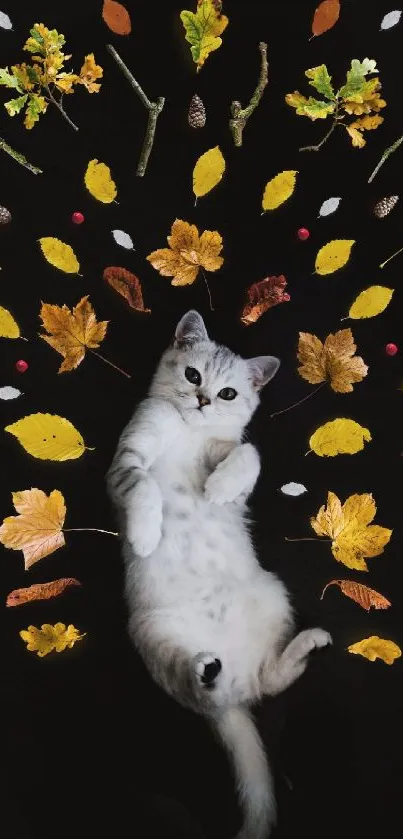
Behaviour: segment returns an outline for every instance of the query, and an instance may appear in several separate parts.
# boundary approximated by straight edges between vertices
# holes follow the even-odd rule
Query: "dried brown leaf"
[[[367,611],[372,607],[375,609],[387,609],[392,605],[390,601],[385,598],[382,594],[362,584],[352,580],[339,580],[335,579],[330,581],[324,588],[322,592],[321,599],[323,599],[324,594],[329,586],[336,585],[340,588],[343,594],[351,599]]]
[[[28,602],[39,600],[48,599],[58,596],[64,592],[69,586],[81,586],[81,583],[75,578],[62,578],[50,582],[30,585],[31,586],[14,590],[7,595],[6,604],[7,607],[23,605]]]
[[[288,294],[285,290],[287,283],[286,278],[282,275],[268,277],[252,285],[247,292],[247,301],[243,309],[241,316],[241,320],[246,326],[256,322],[268,309],[277,305],[283,302],[288,302],[290,298]]]
[[[112,266],[104,269],[103,275],[103,279],[129,303],[130,307],[140,312],[146,313],[150,313],[151,309],[145,308],[140,281],[138,277],[125,268]]]

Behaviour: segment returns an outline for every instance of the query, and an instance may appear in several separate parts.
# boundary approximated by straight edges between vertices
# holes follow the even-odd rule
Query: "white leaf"
[[[320,208],[318,217],[323,217],[335,212],[340,204],[341,197],[331,197],[323,202]]]
[[[134,249],[133,242],[129,234],[124,231],[119,229],[114,229],[116,230],[112,230],[112,234],[117,244],[127,249]]]
[[[371,74],[377,72],[379,72],[377,67],[376,64],[376,60],[367,58],[363,58],[365,59],[362,61],[362,65],[365,74]]]
[[[289,482],[281,487],[281,492],[287,495],[292,496],[298,496],[306,492],[307,492],[307,488],[302,484],[294,482]]]
[[[402,14],[402,10],[395,10],[386,14],[382,20],[380,29],[385,30],[390,28],[396,25],[399,21]]]
[[[12,29],[12,23],[8,15],[3,12],[0,12],[0,27],[1,27],[8,30]]]
[[[21,391],[13,387],[9,386],[5,386],[0,388],[0,399],[7,400],[14,399],[21,395]]]

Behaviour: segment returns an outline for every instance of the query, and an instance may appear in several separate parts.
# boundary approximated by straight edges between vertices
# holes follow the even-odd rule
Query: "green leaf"
[[[377,72],[376,64],[375,60],[366,59],[361,62],[355,58],[351,62],[351,68],[347,73],[346,80],[346,84],[340,89],[339,93],[344,99],[352,96],[355,94],[360,94],[363,92],[366,83],[365,76],[369,73]]]
[[[335,99],[335,94],[331,82],[331,78],[328,72],[326,65],[322,64],[322,65],[306,70],[305,74],[310,81],[309,84],[314,87],[317,91],[328,99]]]
[[[28,93],[22,96],[11,100],[3,104],[10,116],[14,116],[20,112],[24,106],[28,98]]]
[[[327,102],[318,100],[313,97],[307,98],[297,91],[286,95],[285,100],[288,105],[295,108],[297,115],[303,115],[308,117],[313,120],[320,119],[324,119],[335,110],[335,102]]]
[[[33,128],[35,123],[39,121],[40,114],[46,111],[47,107],[47,103],[44,97],[34,94],[32,94],[29,99],[26,110],[25,115],[24,124],[27,129]]]
[[[13,88],[22,93],[22,90],[19,85],[18,79],[13,75],[9,73],[8,67],[4,68],[0,68],[0,85],[3,85],[9,88]]]

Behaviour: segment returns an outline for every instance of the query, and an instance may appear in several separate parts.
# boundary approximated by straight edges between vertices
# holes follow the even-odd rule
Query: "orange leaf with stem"
[[[342,593],[351,599],[367,611],[372,607],[375,609],[387,609],[392,605],[390,601],[385,598],[382,594],[362,584],[352,580],[338,580],[334,579],[325,585],[320,599],[323,599],[324,594],[328,587],[334,585],[338,585]]]

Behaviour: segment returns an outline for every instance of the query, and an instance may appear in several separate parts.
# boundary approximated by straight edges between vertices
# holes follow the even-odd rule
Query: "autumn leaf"
[[[302,378],[312,384],[318,384],[328,381],[333,390],[340,393],[347,393],[353,391],[353,384],[361,381],[368,372],[368,368],[361,357],[355,355],[356,347],[351,330],[347,328],[328,335],[323,344],[316,336],[309,333],[300,332],[297,357],[301,364],[298,371]]]
[[[99,92],[101,85],[95,81],[103,77],[103,69],[95,63],[94,53],[91,53],[85,57],[84,63],[80,71],[79,82],[84,85],[89,93]]]
[[[0,542],[7,548],[14,550],[23,550],[25,569],[29,568],[35,563],[66,544],[62,530],[66,513],[66,509],[63,496],[59,490],[53,490],[48,497],[41,489],[33,488],[12,494],[13,503],[18,515],[5,518],[0,529]]]
[[[71,273],[78,274],[80,266],[75,254],[71,246],[54,237],[43,237],[38,240],[43,254],[47,261],[53,266],[66,273]]]
[[[348,261],[350,257],[352,247],[355,243],[355,240],[337,239],[329,242],[320,248],[317,255],[315,263],[315,269],[316,273],[323,276],[332,273],[345,265]]]
[[[82,436],[70,421],[61,416],[44,413],[35,413],[24,417],[10,425],[6,426],[4,430],[17,438],[26,451],[34,457],[45,460],[64,461],[81,457],[86,448]]]
[[[103,203],[110,203],[115,200],[117,193],[116,185],[112,179],[110,169],[107,165],[94,159],[89,162],[84,176],[85,184],[91,195]]]
[[[217,271],[223,263],[223,258],[219,255],[222,249],[222,236],[216,231],[205,231],[199,236],[197,227],[177,218],[172,226],[171,235],[166,238],[170,247],[157,250],[148,255],[147,259],[162,276],[172,276],[171,285],[180,286],[192,284],[197,278],[200,268],[204,268],[208,271]]]
[[[221,14],[222,4],[221,0],[198,0],[197,5],[196,13],[185,10],[180,13],[180,17],[185,29],[185,38],[191,45],[191,52],[193,60],[197,66],[197,72],[201,69],[210,53],[218,49],[222,43],[221,35],[228,25],[228,19],[225,15]]]
[[[193,170],[193,191],[196,198],[203,196],[213,189],[221,180],[225,170],[225,160],[220,149],[217,146],[203,153],[198,159]]]
[[[292,194],[295,189],[297,170],[284,170],[274,177],[266,184],[262,200],[262,206],[263,210],[272,210],[277,208],[287,200]]]
[[[386,287],[378,286],[372,286],[360,293],[350,308],[348,316],[353,319],[360,319],[373,317],[383,312],[388,305],[393,295],[394,290]]]
[[[125,268],[111,266],[104,269],[103,278],[112,288],[125,298],[131,307],[137,311],[149,314],[152,310],[145,308],[140,281],[137,276],[133,274]]]
[[[343,594],[351,599],[367,611],[369,612],[371,607],[378,610],[388,608],[393,604],[378,592],[362,584],[352,580],[331,580],[324,588],[322,592],[321,599],[323,599],[324,593],[330,586],[335,585],[339,587]]]
[[[345,127],[352,141],[352,144],[354,147],[361,148],[365,146],[366,142],[362,134],[358,129],[351,125],[347,126],[347,124]]]
[[[398,645],[392,641],[387,639],[383,639],[378,636],[371,636],[351,645],[347,648],[350,653],[354,654],[358,654],[366,658],[370,661],[374,661],[380,657],[386,664],[390,665],[394,664],[394,660],[401,657],[402,652]]]
[[[105,337],[108,321],[97,322],[95,314],[87,296],[84,296],[71,311],[64,303],[62,307],[43,302],[40,314],[43,327],[50,334],[40,334],[39,336],[58,352],[65,358],[58,371],[60,373],[75,370],[84,358],[86,349],[96,349]]]
[[[30,625],[27,630],[20,631],[20,636],[27,644],[27,650],[36,652],[39,657],[44,657],[52,651],[61,652],[69,648],[73,647],[75,643],[84,637],[86,633],[80,634],[79,630],[72,625],[67,626],[59,622],[53,626],[49,624],[43,624],[41,628]]]
[[[372,438],[369,430],[363,427],[353,420],[346,418],[338,418],[334,420],[326,423],[318,428],[311,437],[309,441],[310,448],[319,456],[328,456],[332,457],[341,454],[354,454],[360,451],[364,448],[364,441],[371,441]]]
[[[29,602],[48,599],[56,597],[62,594],[68,588],[72,586],[81,586],[81,583],[75,578],[63,578],[45,583],[34,584],[28,587],[17,589],[9,593],[6,600],[6,607],[13,607],[23,605]]]
[[[327,505],[321,507],[316,517],[311,517],[310,522],[313,529],[318,536],[328,536],[332,541],[331,549],[335,559],[353,570],[369,571],[364,558],[379,556],[392,536],[392,530],[376,525],[370,525],[376,514],[375,501],[370,493],[356,494],[349,497],[342,506],[340,501],[334,493],[329,491]]]
[[[20,337],[20,331],[19,327],[17,323],[9,311],[3,307],[0,306],[0,337],[15,339]]]
[[[102,18],[112,32],[119,35],[128,35],[131,31],[131,21],[130,16],[126,8],[120,3],[113,0],[104,0],[104,3],[102,11]]]
[[[331,81],[331,77],[327,69],[326,65],[323,64],[305,71],[305,76],[310,80],[309,84],[315,88],[320,94],[325,96],[329,100],[335,100],[335,93]]]
[[[315,10],[312,25],[312,36],[319,36],[333,27],[338,20],[340,12],[340,0],[323,0]]]
[[[336,106],[335,102],[319,100],[313,97],[308,98],[299,93],[299,90],[285,95],[285,100],[288,105],[296,110],[296,114],[306,116],[314,121],[317,119],[326,119],[328,115],[334,112]]]
[[[283,302],[288,302],[290,298],[288,294],[285,290],[287,283],[286,278],[282,275],[268,277],[250,286],[247,292],[247,300],[242,311],[241,320],[246,326],[255,323],[268,309],[277,305]]]

